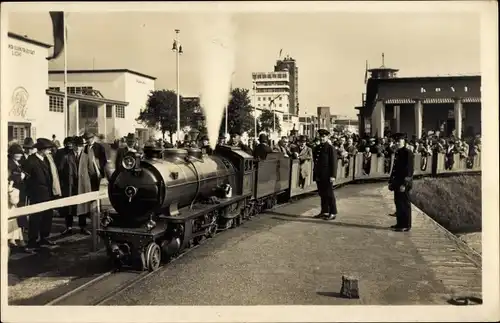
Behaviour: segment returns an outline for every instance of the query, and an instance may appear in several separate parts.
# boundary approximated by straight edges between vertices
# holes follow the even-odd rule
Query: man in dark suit
[[[337,211],[336,202],[333,190],[333,187],[337,172],[337,156],[336,151],[332,145],[328,143],[329,133],[326,129],[320,129],[318,132],[320,139],[320,144],[314,148],[314,161],[313,176],[314,180],[317,184],[318,190],[321,200],[321,213],[314,217],[319,218],[323,217],[328,220],[332,220],[336,218]]]
[[[84,153],[88,154],[90,162],[89,169],[89,173],[92,191],[99,191],[101,179],[106,175],[105,171],[107,163],[107,157],[103,146],[96,142],[95,138],[95,134],[87,132],[83,135],[86,145],[84,149]]]
[[[133,133],[129,133],[126,138],[126,146],[121,148],[118,148],[116,155],[115,168],[117,170],[123,170],[123,166],[122,163],[123,159],[128,152],[137,152],[137,151],[134,147],[136,140],[135,136]]]
[[[394,200],[396,208],[396,216],[397,224],[390,227],[396,231],[403,232],[410,231],[412,222],[411,215],[411,204],[409,194],[413,183],[414,161],[414,155],[406,146],[406,139],[404,134],[398,133],[394,135],[398,147],[395,153],[394,163],[389,182],[389,190],[394,191]]]
[[[34,146],[37,150],[37,152],[29,156],[23,166],[24,171],[27,175],[26,184],[26,191],[31,204],[43,203],[54,199],[53,186],[53,178],[49,161],[46,156],[54,146],[50,139],[43,138],[39,138]],[[32,250],[42,245],[55,245],[55,243],[48,240],[51,231],[53,210],[46,210],[29,216],[28,245],[28,249]]]
[[[261,160],[265,160],[266,159],[268,154],[272,152],[272,150],[270,146],[269,147],[269,142],[268,138],[266,134],[263,133],[259,135],[259,144],[254,148],[254,152],[253,154],[254,158]]]

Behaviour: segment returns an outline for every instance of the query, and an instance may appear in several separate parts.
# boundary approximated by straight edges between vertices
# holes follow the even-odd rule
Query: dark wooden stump
[[[358,279],[351,276],[347,276],[343,275],[342,278],[342,285],[340,293],[342,297],[349,298],[359,298],[359,296]]]

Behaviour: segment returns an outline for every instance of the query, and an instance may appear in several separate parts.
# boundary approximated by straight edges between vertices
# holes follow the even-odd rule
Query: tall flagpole
[[[256,84],[254,80],[253,85],[253,93],[252,98],[253,100],[252,104],[254,108],[254,140],[257,141],[257,109],[255,104],[256,90]]]
[[[226,137],[229,135],[228,130],[228,105],[226,105],[225,110],[225,131]]]
[[[176,37],[175,41],[178,47],[177,46],[176,55],[176,74],[177,100],[177,140],[179,143],[180,139],[180,132],[181,128],[180,123],[180,75],[179,67],[180,68],[179,58],[180,52],[179,35],[180,30],[176,28],[175,33],[176,31]]]
[[[64,39],[64,50],[63,48],[64,54],[64,110],[63,108],[64,114],[64,138],[68,137],[68,115],[69,117],[68,108],[67,84],[68,83],[67,74],[67,50],[68,46],[67,41],[67,29],[66,16],[66,12],[63,13]],[[77,127],[76,131],[77,131],[76,135],[80,134],[79,133],[78,128],[78,118],[79,118],[78,114],[76,118],[77,122]]]

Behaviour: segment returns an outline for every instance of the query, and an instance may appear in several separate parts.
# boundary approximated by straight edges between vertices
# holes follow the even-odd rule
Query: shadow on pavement
[[[329,225],[344,227],[349,227],[367,229],[391,231],[391,227],[379,226],[375,225],[347,223],[343,222],[338,222],[339,217],[336,220],[328,221],[321,219],[316,219],[311,217],[307,217],[282,213],[274,212],[266,212],[272,215],[276,215],[276,217],[272,217],[273,219],[291,221],[295,222],[314,223],[323,223]]]
[[[346,299],[338,292],[330,292],[320,291],[316,293],[321,296],[340,298]]]

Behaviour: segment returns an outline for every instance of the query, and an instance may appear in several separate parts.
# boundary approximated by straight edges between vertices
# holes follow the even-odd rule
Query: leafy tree
[[[169,132],[171,142],[173,139],[173,135],[177,130],[177,101],[176,92],[171,90],[155,90],[150,92],[146,104],[146,108],[141,112],[136,120],[148,127],[160,130],[162,133],[162,137],[165,138],[165,133]],[[183,102],[181,96],[180,119],[181,128],[191,125],[193,122],[193,117],[196,117],[195,109],[196,105],[195,104]]]
[[[259,120],[263,131],[270,133],[274,128],[278,133],[281,132],[281,126],[279,117],[271,110],[269,109],[264,109],[259,117]],[[273,117],[274,119],[274,126],[273,123]]]
[[[231,96],[230,100],[228,104],[228,128],[230,134],[236,131],[242,133],[246,131],[250,134],[254,133],[253,132],[254,126],[254,118],[253,113],[254,107],[251,106],[250,98],[248,93],[249,91],[248,89],[238,88],[234,88],[231,92]],[[225,110],[224,112],[221,125],[219,130],[219,134],[222,135],[225,133]]]

